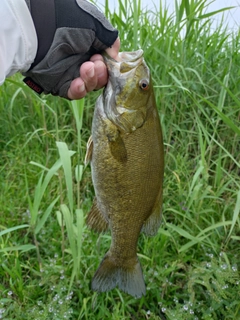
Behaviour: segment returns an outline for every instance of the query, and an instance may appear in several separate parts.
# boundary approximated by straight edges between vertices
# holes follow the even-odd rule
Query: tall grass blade
[[[8,247],[6,247],[2,249],[0,249],[0,252],[4,253],[5,252],[18,251],[25,252],[35,249],[36,251],[36,246],[29,244],[25,245],[23,245]]]
[[[54,208],[50,205],[48,208],[45,212],[44,217],[42,217],[41,222],[42,223],[38,224],[37,221],[39,217],[39,213],[42,202],[42,199],[51,180],[54,175],[57,175],[57,171],[59,170],[62,165],[62,163],[61,159],[58,159],[50,169],[48,169],[45,167],[34,162],[30,163],[33,164],[39,167],[44,170],[47,170],[47,172],[44,179],[43,178],[44,176],[44,172],[42,172],[35,189],[33,203],[30,197],[29,195],[28,198],[29,202],[29,206],[31,217],[30,224],[33,229],[37,228],[37,234],[43,226],[47,219],[50,213],[50,208]],[[75,153],[70,151],[69,155],[70,157]],[[52,203],[52,204],[57,202],[56,198]],[[58,196],[57,199],[59,198]]]
[[[35,234],[37,235],[43,227],[48,218],[51,213],[53,209],[53,208],[59,199],[60,197],[59,195],[47,208],[41,218],[39,218],[39,220],[36,225],[35,230]]]
[[[83,210],[81,209],[76,209],[76,220],[77,224],[76,233],[77,252],[77,264],[79,267],[81,258],[82,250],[82,239],[83,231],[84,221],[84,217]]]
[[[33,203],[30,197],[30,195],[28,195],[29,207],[31,217],[30,222],[32,228],[34,228],[36,225],[38,217],[39,209],[40,211],[41,200],[43,195],[42,188],[42,183],[44,175],[44,173],[42,172],[34,192],[34,196]]]
[[[97,235],[85,229],[84,218],[91,205],[94,194],[90,176],[90,168],[82,165],[90,130],[97,93],[89,93],[84,100],[70,102],[50,95],[38,96],[22,83],[20,75],[15,75],[0,87],[0,110],[1,114],[0,137],[0,233],[0,297],[0,314],[5,319],[104,319],[156,319],[160,317],[168,319],[240,319],[239,296],[239,212],[240,168],[239,157],[240,123],[239,76],[240,54],[240,33],[226,27],[224,18],[217,24],[212,22],[217,13],[227,13],[226,8],[215,11],[207,8],[210,3],[221,4],[216,0],[174,0],[176,11],[172,13],[168,9],[169,1],[156,1],[153,10],[145,10],[147,3],[142,1],[117,0],[118,11],[110,12],[114,4],[109,0],[105,0],[105,14],[114,27],[118,29],[121,42],[121,52],[143,48],[144,57],[150,69],[165,142],[164,222],[155,238],[140,237],[138,255],[141,260],[148,289],[147,296],[137,300],[116,289],[103,294],[91,293],[89,283],[99,259],[108,250],[111,240],[110,234],[101,235],[96,245]],[[76,152],[74,157],[69,145],[75,146]],[[4,229],[18,224],[20,229]],[[103,7],[104,1],[92,1]],[[54,218],[51,213],[59,204]],[[64,141],[66,145],[59,143],[56,148],[56,141]],[[35,248],[36,252],[21,253]],[[61,156],[56,159],[56,149]],[[31,159],[35,167],[28,165]],[[71,289],[71,294],[62,288]],[[55,255],[61,251],[63,255]]]
[[[76,122],[77,129],[77,133],[80,134],[81,132],[83,120],[83,116],[85,100],[83,97],[83,99],[71,101],[70,103],[70,107],[71,107],[74,117],[74,118]]]
[[[229,7],[225,7],[221,9],[206,13],[199,16],[198,19],[205,19],[213,16],[226,11],[226,12],[230,10],[236,8],[233,6]]]
[[[80,258],[78,258],[79,248],[76,243],[76,234],[72,214],[66,205],[62,204],[60,207],[61,212],[62,212],[67,232],[67,236],[70,246],[70,250],[65,250],[68,252],[72,255],[73,263],[73,265],[71,277],[69,284],[69,292],[73,284],[74,279],[77,275],[79,270],[79,264]]]
[[[240,227],[240,223],[239,219],[240,211],[240,190],[239,190],[237,195],[237,199],[233,214],[231,225],[231,227],[228,235],[226,241],[227,244],[229,241],[235,226],[238,220],[239,229]]]
[[[82,179],[84,168],[84,166],[82,165],[76,165],[75,170],[75,178],[78,184],[79,183],[80,183]]]
[[[0,236],[2,236],[11,232],[15,231],[19,229],[27,228],[30,226],[27,224],[23,224],[25,225],[21,225],[9,228],[2,231],[0,231]]]
[[[138,48],[138,40],[139,22],[140,11],[141,1],[139,0],[133,0],[133,14],[134,18],[133,33],[133,46],[134,50],[137,50]]]
[[[79,210],[81,201],[80,198],[80,183],[82,178],[83,170],[84,167],[81,163],[83,158],[82,153],[82,139],[81,134],[83,121],[84,105],[84,99],[80,99],[82,100],[75,101],[71,101],[70,106],[71,106],[74,117],[76,123],[77,131],[77,151],[78,163],[75,168],[75,176],[77,183],[77,207]]]
[[[197,236],[198,237],[199,237],[212,230],[215,230],[219,228],[228,226],[232,224],[232,221],[222,221],[224,222],[219,222],[212,225],[206,228],[200,232]]]
[[[178,248],[178,252],[183,252],[187,250],[193,246],[199,243],[202,243],[204,239],[208,238],[210,236],[206,235],[205,236],[192,240],[181,247],[180,248],[179,250]]]
[[[71,154],[72,154],[69,150],[65,142],[56,142],[58,149],[61,161],[62,167],[63,165],[64,174],[67,190],[67,196],[70,209],[70,210],[73,215],[73,198],[72,177],[71,158]]]
[[[228,87],[229,77],[229,73],[226,75],[225,76],[223,81],[223,85],[220,92],[218,104],[218,109],[222,112],[225,102],[227,92],[226,88]]]
[[[166,226],[179,234],[185,238],[192,240],[196,240],[196,238],[180,227],[169,223],[166,223]]]
[[[221,112],[217,106],[215,106],[212,102],[207,99],[203,97],[200,98],[205,102],[217,113],[224,123],[226,123],[230,129],[232,129],[236,134],[240,136],[240,128],[236,126],[232,120],[222,112]]]

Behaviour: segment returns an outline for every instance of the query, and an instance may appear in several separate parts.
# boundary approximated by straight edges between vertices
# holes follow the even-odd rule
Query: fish
[[[162,132],[154,94],[150,71],[143,57],[143,49],[131,52],[120,52],[117,61],[106,54],[104,60],[108,70],[109,76],[108,82],[103,92],[97,99],[94,112],[92,126],[92,134],[87,144],[86,162],[90,161],[92,178],[95,194],[92,207],[87,218],[87,225],[96,232],[105,232],[110,229],[111,233],[111,244],[109,250],[105,255],[92,280],[91,286],[93,291],[102,292],[110,291],[116,287],[135,298],[139,298],[147,293],[142,270],[137,254],[137,245],[140,231],[150,236],[156,235],[161,222],[164,163],[164,156]]]

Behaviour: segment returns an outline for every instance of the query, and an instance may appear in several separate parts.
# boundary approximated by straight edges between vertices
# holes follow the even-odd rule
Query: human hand
[[[108,74],[106,66],[103,61],[103,57],[99,54],[94,54],[90,59],[90,61],[83,63],[80,68],[80,77],[76,78],[71,82],[70,87],[68,91],[68,98],[73,100],[82,98],[89,92],[93,90],[97,90],[105,86],[108,80]],[[106,49],[107,54],[116,60],[118,55],[120,46],[120,41],[118,37],[114,43],[111,48]]]
[[[38,0],[26,0],[30,10],[38,37],[38,51],[34,62],[29,70],[23,74],[28,78],[26,83],[31,87],[37,88],[38,92],[50,93],[70,99],[78,99],[84,97],[86,93],[92,90],[98,89],[106,84],[108,75],[107,70],[102,57],[99,53],[105,50],[114,58],[118,54],[120,43],[117,30],[115,30],[101,12],[93,5],[85,0],[43,0],[39,2]]]

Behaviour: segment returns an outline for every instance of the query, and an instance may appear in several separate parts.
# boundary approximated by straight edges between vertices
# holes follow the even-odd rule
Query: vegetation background
[[[161,3],[153,12],[141,11],[140,0],[119,0],[119,12],[109,12],[109,0],[105,0],[105,14],[119,30],[123,51],[142,48],[151,71],[155,86],[155,93],[163,130],[165,146],[164,217],[158,233],[153,239],[140,235],[138,251],[145,277],[147,288],[146,296],[137,300],[115,289],[108,293],[98,294],[90,290],[91,279],[110,243],[110,234],[97,235],[87,229],[84,222],[91,205],[94,194],[89,167],[84,166],[84,157],[88,138],[90,134],[94,104],[100,92],[91,93],[85,100],[71,102],[51,96],[37,96],[23,84],[19,75],[7,80],[0,90],[0,110],[1,114],[0,143],[0,319],[75,319],[169,319],[173,320],[222,319],[240,319],[240,279],[239,275],[240,203],[240,33],[231,34],[221,23],[213,33],[210,18],[215,12],[206,13],[207,0],[189,0],[175,1],[175,12],[171,16]]]

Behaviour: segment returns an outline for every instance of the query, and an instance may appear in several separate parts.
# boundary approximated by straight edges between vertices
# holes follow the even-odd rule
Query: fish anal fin
[[[162,189],[161,189],[156,200],[155,205],[151,214],[148,218],[144,223],[141,231],[145,233],[146,235],[150,236],[154,236],[158,231],[159,227],[161,223],[162,217]]]
[[[146,290],[142,271],[141,266],[137,258],[135,259],[135,263],[131,266],[120,265],[116,264],[114,258],[108,252],[103,259],[100,265],[93,278],[92,283],[92,290],[99,292],[105,292],[111,290],[116,287],[129,294],[136,298],[140,298],[141,296],[146,294]]]
[[[87,149],[84,161],[85,165],[87,165],[91,160],[92,159],[93,145],[92,134],[89,138],[88,142],[87,143]]]
[[[108,221],[106,220],[101,212],[98,207],[96,198],[94,198],[93,204],[91,209],[89,213],[88,212],[87,223],[88,227],[93,230],[97,232],[105,232],[108,230],[109,226]]]

